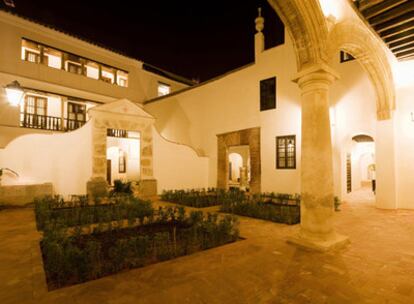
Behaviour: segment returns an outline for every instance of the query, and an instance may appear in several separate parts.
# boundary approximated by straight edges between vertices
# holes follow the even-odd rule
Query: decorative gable
[[[134,103],[127,99],[121,99],[115,101],[98,106],[94,107],[89,110],[89,114],[92,118],[98,113],[106,114],[105,116],[113,114],[117,115],[128,116],[132,116],[138,118],[154,119],[154,117],[143,109],[141,105]]]

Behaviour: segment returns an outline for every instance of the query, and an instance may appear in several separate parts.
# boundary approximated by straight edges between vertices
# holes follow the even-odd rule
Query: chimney
[[[262,31],[264,28],[264,19],[261,15],[261,8],[258,8],[258,16],[255,20],[255,27],[257,31],[255,35],[255,61],[257,61],[260,54],[264,51],[265,46],[265,42],[264,33],[263,35]]]

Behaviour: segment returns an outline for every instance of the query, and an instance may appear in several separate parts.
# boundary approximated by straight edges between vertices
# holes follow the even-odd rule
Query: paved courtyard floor
[[[286,238],[297,230],[298,226],[290,226],[241,217],[240,224],[241,234],[246,240],[173,260],[121,273],[79,285],[48,292],[46,288],[38,242],[40,236],[35,228],[33,209],[0,210],[0,303],[57,303],[61,304],[110,303],[271,303],[414,303],[414,211],[397,210],[379,210],[374,208],[372,198],[367,191],[361,191],[349,197],[348,202],[341,206],[342,211],[336,213],[336,230],[350,237],[351,243],[345,248],[335,252],[321,253],[303,250],[286,243]]]

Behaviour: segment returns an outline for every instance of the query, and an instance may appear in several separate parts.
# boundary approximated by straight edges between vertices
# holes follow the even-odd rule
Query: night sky
[[[84,1],[14,0],[15,5],[14,12],[99,44],[187,78],[203,81],[254,61],[254,20],[257,15],[257,7],[262,7],[265,24],[266,48],[283,43],[283,24],[266,0],[227,0],[191,1],[186,0],[174,1],[114,1],[92,0]],[[5,7],[2,0],[0,0],[1,8]]]

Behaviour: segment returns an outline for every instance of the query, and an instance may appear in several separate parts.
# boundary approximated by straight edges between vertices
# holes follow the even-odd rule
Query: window
[[[119,173],[126,173],[126,159],[125,154],[123,150],[120,150],[119,153]]]
[[[343,51],[340,51],[340,61],[341,63],[354,60],[356,59],[351,55]]]
[[[115,70],[109,67],[103,66],[102,65],[101,76],[101,80],[105,81],[103,82],[112,83],[110,84],[114,83],[115,77]]]
[[[128,86],[128,73],[118,70],[117,73],[117,83],[119,86],[126,87]]]
[[[59,51],[48,47],[44,47],[43,50],[43,55],[44,55],[43,59],[43,63],[53,68],[60,69],[62,68],[62,53]]]
[[[99,79],[99,65],[96,63],[92,61],[87,61],[85,65],[86,75],[87,77],[95,79]]]
[[[78,74],[82,74],[82,62],[80,57],[70,54],[64,54],[65,62],[65,70],[71,73]]]
[[[41,48],[39,44],[29,41],[23,39],[22,42],[21,50],[22,60],[23,60],[35,63],[40,63],[40,58]]]
[[[111,84],[115,84],[124,87],[128,87],[128,72],[123,70],[93,61],[86,58],[45,45],[32,41],[28,39],[22,38],[21,49],[21,59],[25,61],[46,65],[52,68],[61,69],[71,73],[87,76],[88,78],[97,79]]]
[[[268,79],[262,80],[260,82],[260,111],[270,110],[271,109],[275,109],[276,107],[276,77],[273,77]]]
[[[24,104],[21,109],[21,127],[46,129],[46,125],[47,121],[46,117],[47,113],[47,98],[33,95],[26,95],[25,97]]]
[[[291,135],[289,136],[284,136],[276,137],[276,169],[296,169],[296,135]]]
[[[170,94],[170,85],[163,83],[159,82],[158,85],[158,96],[162,96]]]
[[[86,121],[86,106],[87,105],[70,102],[68,102],[68,111],[66,128],[69,130],[74,130],[81,127]]]

